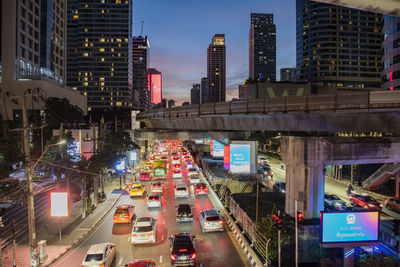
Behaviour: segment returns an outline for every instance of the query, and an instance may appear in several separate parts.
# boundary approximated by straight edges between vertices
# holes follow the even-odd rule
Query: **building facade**
[[[9,92],[15,95],[22,95],[27,88],[38,88],[45,92],[48,97],[54,97],[67,98],[71,103],[80,107],[86,114],[86,98],[79,93],[65,87],[66,67],[66,52],[65,48],[66,38],[66,25],[65,20],[67,13],[66,6],[68,1],[64,0],[41,0],[35,1],[13,0],[0,0],[1,10],[1,39],[0,60],[1,86],[2,92]],[[11,102],[6,99],[2,99],[2,103],[7,108],[1,110],[3,118],[14,119],[13,110],[21,109],[20,104],[16,104]],[[26,108],[36,110],[43,108],[44,101],[37,105],[33,105],[33,100],[31,106]]]
[[[208,86],[207,77],[202,77],[201,80],[200,91],[201,89],[201,103],[208,103],[208,89],[207,91]]]
[[[296,82],[296,68],[281,68],[280,71],[280,81],[283,82]]]
[[[382,89],[389,90],[400,90],[400,17],[386,16],[384,18],[383,37],[384,39],[382,45],[383,54],[382,61],[383,65],[382,78]]]
[[[207,51],[207,86],[208,96],[207,102],[210,103],[221,102],[225,102],[226,94],[226,58],[225,35],[223,34],[215,34],[212,39]]]
[[[296,55],[296,80],[300,82],[309,82],[319,87],[324,87],[328,86],[335,87],[339,90],[344,89],[356,90],[363,89],[380,89],[381,75],[381,44],[382,16],[379,14],[306,0],[296,0]]]
[[[150,43],[148,37],[138,36],[134,36],[132,39],[132,66],[133,74],[132,76],[133,108],[142,111],[148,110],[150,106],[150,96],[149,91],[147,87],[147,69],[148,65],[147,60],[149,55]]]
[[[200,104],[201,98],[201,85],[199,84],[193,84],[193,86],[190,92],[191,94],[191,104]]]
[[[74,89],[83,92],[87,97],[88,110],[106,111],[116,109],[132,108],[132,74],[132,35],[133,5],[132,0],[118,1],[98,1],[68,0],[67,26],[68,30],[67,55],[67,84]]]
[[[250,20],[249,43],[249,77],[253,79],[263,79],[267,81],[276,81],[276,27],[273,21],[273,14],[251,13]]]
[[[167,105],[168,103],[168,108],[174,107],[175,105],[175,101],[173,99],[169,99],[171,100],[168,100]]]
[[[245,93],[247,85],[238,85],[238,99],[245,99]]]

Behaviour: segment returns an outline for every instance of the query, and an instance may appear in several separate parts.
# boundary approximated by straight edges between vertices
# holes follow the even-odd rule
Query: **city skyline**
[[[192,3],[188,5],[171,5],[154,0],[134,2],[134,35],[141,35],[141,21],[144,21],[143,35],[149,36],[151,42],[149,67],[155,67],[163,73],[163,97],[176,99],[177,106],[190,99],[190,88],[193,83],[199,83],[207,74],[207,47],[210,41],[210,37],[215,33],[224,33],[226,40],[226,58],[227,62],[226,79],[226,100],[230,100],[237,95],[238,85],[248,78],[249,67],[248,61],[250,13],[273,13],[277,31],[277,69],[285,67],[295,67],[296,62],[295,49],[295,1],[283,0],[278,3],[254,0],[245,2],[239,1],[225,1],[212,2],[207,0],[200,3]],[[223,9],[222,14],[217,11]],[[204,20],[206,13],[208,19]],[[205,11],[198,13],[200,9]]]

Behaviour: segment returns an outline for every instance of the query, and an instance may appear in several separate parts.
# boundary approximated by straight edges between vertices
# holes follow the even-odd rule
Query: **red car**
[[[139,178],[140,181],[145,181],[149,180],[149,173],[147,172],[141,172]]]
[[[373,197],[366,194],[350,194],[349,196],[351,205],[352,204],[355,205],[371,210],[376,210],[380,211],[382,209],[382,205],[376,200]]]
[[[181,164],[174,164],[174,168],[176,169],[180,169],[181,168]]]
[[[155,267],[156,265],[154,261],[155,260],[147,259],[136,259],[138,260],[134,260],[125,265],[125,267]]]

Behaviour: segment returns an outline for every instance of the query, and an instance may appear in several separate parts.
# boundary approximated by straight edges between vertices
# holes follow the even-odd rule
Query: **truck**
[[[153,162],[153,177],[156,179],[166,179],[167,173],[167,165],[168,165],[167,161],[163,160],[157,160]]]

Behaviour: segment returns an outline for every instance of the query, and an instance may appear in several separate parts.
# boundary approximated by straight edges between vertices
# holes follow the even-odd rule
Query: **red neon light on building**
[[[162,73],[154,69],[150,69],[149,68],[147,77],[148,79],[148,90],[150,91],[151,95],[151,103],[155,104],[156,103],[161,103],[162,99]]]

